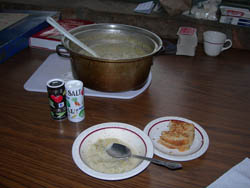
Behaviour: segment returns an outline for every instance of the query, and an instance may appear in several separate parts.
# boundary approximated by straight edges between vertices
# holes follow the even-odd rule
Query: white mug
[[[230,48],[231,48],[232,44],[232,42],[229,38],[228,40],[227,37],[224,33],[216,31],[207,31],[203,33],[203,37],[204,47],[205,53],[209,56],[216,56],[220,54],[221,52]]]

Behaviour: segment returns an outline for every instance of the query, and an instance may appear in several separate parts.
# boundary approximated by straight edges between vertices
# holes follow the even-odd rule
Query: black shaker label
[[[63,82],[59,80],[53,80],[47,84],[48,93],[49,103],[51,112],[51,117],[56,120],[58,120],[65,119],[67,116],[66,97],[66,93],[64,85],[64,82]]]

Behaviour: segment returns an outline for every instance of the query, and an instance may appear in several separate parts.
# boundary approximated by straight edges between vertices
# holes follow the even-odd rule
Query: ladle
[[[172,162],[164,161],[152,158],[144,157],[145,156],[136,155],[132,154],[130,149],[126,146],[118,143],[113,143],[113,144],[109,146],[106,148],[106,152],[111,156],[115,158],[121,158],[119,159],[131,157],[139,158],[141,159],[150,161],[155,164],[159,165],[164,166],[172,170],[174,170],[182,168],[182,166],[181,164],[176,162]]]
[[[80,47],[84,50],[88,52],[90,54],[95,57],[98,57],[98,55],[91,49],[79,40],[74,36],[71,34],[60,25],[51,17],[47,17],[46,21],[55,28],[66,37]]]

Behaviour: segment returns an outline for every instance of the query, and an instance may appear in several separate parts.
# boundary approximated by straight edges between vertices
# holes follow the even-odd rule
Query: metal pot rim
[[[158,51],[159,52],[162,47],[162,41],[160,37],[154,33],[150,31],[143,28],[138,27],[129,25],[121,24],[103,23],[99,23],[101,24],[92,24],[79,26],[69,31],[71,34],[76,35],[82,32],[88,32],[94,30],[98,30],[102,29],[103,30],[124,30],[134,32],[136,32],[150,38],[153,41],[154,45],[154,49],[152,52],[140,57],[124,59],[107,59],[84,55],[72,50],[69,46],[69,39],[67,39],[64,35],[61,40],[61,41],[64,47],[71,53],[76,53],[76,54],[88,59],[100,61],[111,62],[109,63],[116,62],[124,62],[135,61],[146,57],[155,55]]]

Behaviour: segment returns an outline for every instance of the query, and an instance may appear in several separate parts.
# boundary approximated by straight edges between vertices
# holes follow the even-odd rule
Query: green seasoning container
[[[52,79],[47,82],[48,99],[49,97],[50,112],[52,119],[57,120],[62,120],[66,118],[67,118],[67,112],[66,101],[66,97],[65,84],[63,80],[59,79]]]

